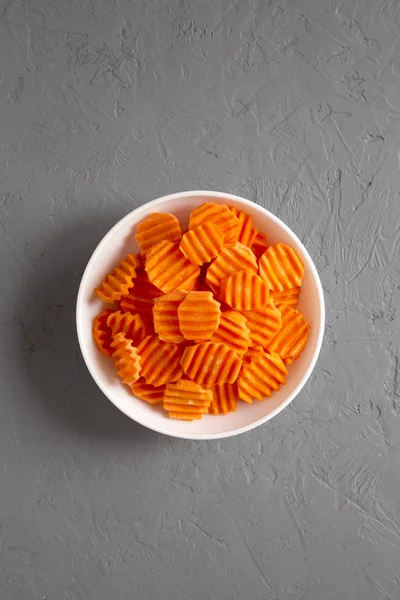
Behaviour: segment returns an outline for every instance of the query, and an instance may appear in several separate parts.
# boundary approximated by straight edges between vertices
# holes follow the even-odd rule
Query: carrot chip
[[[223,414],[227,414],[231,412],[235,412],[237,408],[238,392],[238,388],[236,383],[231,384],[225,383],[226,384],[217,385],[212,388],[213,398],[209,411],[212,414],[216,415]]]
[[[190,291],[193,287],[200,274],[200,268],[188,260],[179,249],[179,245],[168,240],[164,240],[151,248],[147,254],[145,266],[148,275],[149,281],[165,293],[178,289],[182,289]]]
[[[269,247],[264,253],[259,260],[259,267],[260,275],[267,284],[270,289],[279,292],[292,288],[300,286],[303,278],[304,268],[295,250],[292,248],[282,243],[278,243]]]
[[[162,404],[163,402],[165,387],[165,385],[160,386],[156,387],[152,385],[146,383],[144,378],[140,377],[135,383],[131,384],[131,390],[134,396],[138,398],[143,400],[149,404],[153,406]]]
[[[301,291],[301,287],[295,287],[286,290],[280,291],[275,291],[271,290],[270,295],[271,299],[277,307],[284,305],[290,306],[295,309],[299,300]]]
[[[112,356],[114,359],[118,373],[123,383],[130,385],[139,379],[141,370],[140,357],[137,351],[137,348],[133,347],[131,341],[127,339],[124,333],[121,332],[114,336],[111,345],[113,352]]]
[[[140,269],[134,282],[134,286],[130,288],[128,294],[121,299],[120,304],[121,309],[126,312],[130,312],[133,314],[139,314],[144,324],[147,334],[150,334],[154,332],[153,321],[153,311],[154,301],[164,293],[151,283],[145,270]]]
[[[118,333],[123,332],[126,338],[132,342],[132,343],[135,348],[146,335],[145,328],[142,320],[139,314],[132,314],[128,312],[112,311],[107,320],[107,324],[111,331],[113,337]]]
[[[170,383],[166,385],[163,402],[164,409],[171,413],[175,413],[177,418],[190,420],[197,415],[207,414],[213,397],[212,392],[189,379],[183,378],[174,383]]]
[[[160,339],[166,342],[173,342],[178,343],[184,340],[185,338],[181,332],[179,325],[178,312],[178,308],[182,302],[186,297],[188,293],[181,290],[175,290],[155,300],[154,309],[153,307],[154,324],[155,332],[159,335]]]
[[[242,313],[245,317],[247,326],[250,331],[250,337],[252,344],[259,345],[266,349],[270,341],[279,330],[281,326],[281,312],[277,309],[271,301],[263,307],[254,310],[242,311]]]
[[[243,363],[248,363],[252,361],[254,357],[258,356],[259,354],[263,354],[265,351],[263,347],[259,345],[255,345],[253,346],[249,346],[249,347],[243,356]]]
[[[268,351],[278,353],[282,359],[292,358],[302,352],[306,344],[310,328],[303,314],[296,310],[288,306],[282,305],[279,309],[281,313],[282,326],[278,333],[273,337],[268,346]]]
[[[220,298],[235,310],[249,310],[261,308],[267,304],[269,300],[269,290],[267,284],[255,273],[247,271],[239,271],[222,281],[221,287]]]
[[[273,392],[279,389],[281,385],[285,383],[287,373],[287,369],[278,354],[272,354],[260,353],[253,358],[250,363],[244,364],[238,379],[238,385],[239,397],[245,402],[251,404],[254,398],[262,402],[267,397],[271,396]]]
[[[241,227],[238,239],[239,242],[248,247],[252,246],[256,238],[258,233],[258,229],[253,226],[253,219],[251,215],[249,215],[233,206],[229,208],[238,219]]]
[[[190,215],[189,230],[193,229],[205,223],[215,223],[222,232],[224,236],[224,245],[232,244],[237,241],[241,228],[240,221],[226,205],[213,203],[205,203],[192,211]]]
[[[217,225],[211,222],[207,222],[186,232],[183,236],[180,246],[180,250],[190,262],[199,265],[209,262],[219,254],[223,246],[224,239],[224,235]]]
[[[126,259],[120,261],[119,266],[114,268],[113,272],[106,275],[105,279],[95,291],[102,301],[106,303],[112,303],[117,302],[124,296],[128,294],[129,288],[133,286],[133,281],[136,276],[136,271],[140,265],[139,259],[134,254],[128,254]]]
[[[179,329],[186,340],[208,340],[217,329],[219,325],[221,313],[220,308],[220,303],[215,300],[211,292],[201,291],[191,291],[181,303],[177,309],[179,322]]]
[[[210,339],[211,342],[218,343],[223,343],[236,351],[239,356],[242,356],[246,351],[250,343],[250,331],[247,325],[245,316],[237,312],[231,310],[231,311],[222,312],[218,329],[213,334]]]
[[[206,282],[218,296],[222,281],[238,271],[248,271],[258,273],[258,267],[256,258],[249,248],[238,242],[236,242],[233,246],[225,247],[209,267],[207,271]]]
[[[160,386],[167,383],[176,381],[183,375],[183,370],[180,364],[183,349],[178,344],[161,341],[158,336],[154,335],[145,337],[139,345],[137,351],[140,356],[142,369],[141,374],[149,385]]]
[[[112,309],[106,309],[101,313],[94,319],[93,324],[92,330],[94,339],[98,349],[103,355],[107,356],[111,356],[113,351],[111,347],[112,337],[112,333],[110,329],[107,324],[107,320],[110,314],[114,312]]]
[[[181,226],[178,220],[174,215],[167,213],[153,213],[144,219],[137,227],[137,232],[135,236],[136,240],[141,251],[145,253],[153,246],[162,241],[167,240],[174,242],[179,242],[182,236]]]
[[[208,342],[203,342],[186,348],[183,353],[181,363],[186,375],[197,383],[207,388],[211,388],[215,385],[225,383],[232,383],[237,379],[242,363],[236,352],[224,344]]]

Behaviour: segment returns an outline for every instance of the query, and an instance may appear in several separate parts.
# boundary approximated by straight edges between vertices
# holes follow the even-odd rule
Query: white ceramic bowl
[[[213,439],[231,436],[247,431],[266,422],[276,415],[292,401],[307,381],[313,369],[320,351],[324,331],[325,315],[323,292],[318,274],[311,258],[303,245],[290,228],[275,216],[255,203],[234,195],[210,191],[192,191],[169,195],[150,202],[128,214],[109,231],[96,248],[85,270],[79,289],[76,312],[78,339],[85,362],[95,382],[112,403],[133,420],[155,431],[177,437],[192,439]],[[269,399],[262,402],[254,401],[251,406],[240,401],[236,413],[220,416],[206,415],[200,421],[188,422],[169,419],[160,407],[152,407],[133,396],[129,388],[120,382],[112,360],[99,354],[92,337],[92,319],[105,307],[93,291],[126,253],[139,251],[134,236],[137,224],[152,212],[168,212],[177,216],[183,227],[187,226],[190,211],[201,204],[210,201],[236,206],[252,215],[255,225],[266,234],[269,243],[283,242],[295,248],[301,258],[305,268],[299,310],[303,312],[311,327],[306,347],[300,358],[290,366],[286,384]]]

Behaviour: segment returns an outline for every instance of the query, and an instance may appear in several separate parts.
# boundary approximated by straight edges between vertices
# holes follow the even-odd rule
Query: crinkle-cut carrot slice
[[[209,410],[209,406],[205,405],[197,406],[198,405],[192,406],[187,404],[185,405],[181,404],[169,403],[164,401],[164,408],[169,412],[181,413],[204,414],[208,414]]]
[[[265,351],[261,345],[253,345],[255,346],[250,346],[245,353],[243,357],[243,363],[247,363],[251,362],[252,359],[259,354],[263,354]]]
[[[163,405],[166,410],[170,412],[175,412],[207,414],[210,405],[213,398],[212,392],[189,379],[183,378],[175,383],[167,384],[164,395]]]
[[[179,221],[174,215],[167,213],[152,213],[137,225],[137,232],[135,236],[136,240],[141,251],[145,253],[153,246],[164,240],[168,240],[172,242],[180,242],[182,235],[182,229]]]
[[[310,328],[303,314],[296,310],[288,306],[283,305],[279,307],[281,313],[282,326],[278,333],[273,337],[268,346],[268,351],[278,353],[282,359],[294,357],[303,351],[306,343]]]
[[[266,237],[264,233],[259,231],[256,236],[254,241],[251,247],[251,249],[257,258],[258,259],[262,256],[268,247]]]
[[[154,332],[153,321],[153,308],[155,299],[163,295],[163,292],[160,290],[149,281],[147,274],[145,270],[139,269],[133,286],[129,291],[128,295],[124,296],[120,302],[120,306],[123,311],[140,315],[145,326],[147,335]]]
[[[277,307],[283,305],[291,306],[292,308],[296,308],[299,300],[301,291],[301,287],[296,287],[281,291],[276,291],[270,290],[270,295],[271,299]]]
[[[234,309],[240,311],[258,309],[266,305],[269,300],[269,292],[268,285],[255,273],[247,271],[239,271],[222,281],[220,293],[220,299],[225,302]]]
[[[224,343],[236,351],[239,356],[243,355],[246,351],[250,343],[250,331],[246,322],[246,317],[238,312],[230,310],[222,313],[220,319],[218,328],[210,338],[210,341],[216,343]]]
[[[284,358],[283,361],[286,366],[288,366],[295,362],[300,357],[301,351],[300,353],[292,357]]]
[[[250,338],[252,343],[267,348],[270,341],[274,337],[281,327],[281,312],[276,308],[272,302],[268,302],[266,305],[256,310],[242,311],[247,321],[247,326],[250,331]]]
[[[258,273],[258,267],[256,258],[250,249],[237,241],[233,246],[225,247],[223,249],[207,270],[206,281],[218,296],[221,286],[221,282],[236,272],[241,271],[248,271]]]
[[[180,249],[187,259],[198,266],[210,261],[217,256],[223,247],[224,239],[224,235],[217,225],[211,222],[206,222],[199,226],[186,232],[183,236],[180,245]]]
[[[231,206],[230,209],[233,213],[240,221],[241,227],[238,239],[239,242],[248,247],[252,246],[258,233],[258,229],[253,226],[253,217],[237,208],[235,206]]]
[[[112,333],[110,329],[107,324],[107,320],[110,314],[114,312],[112,309],[106,309],[96,317],[93,321],[93,325],[92,330],[94,339],[98,349],[103,355],[107,356],[111,356],[112,352],[111,344],[112,340]]]
[[[141,370],[140,357],[137,351],[137,348],[133,347],[131,341],[127,339],[124,333],[120,332],[115,335],[111,344],[113,351],[112,357],[113,357],[120,377],[123,383],[130,385],[137,381],[139,378]]]
[[[286,376],[288,372],[284,364],[279,355],[274,353],[270,354],[265,353],[261,353],[253,357],[250,363],[245,363],[240,373],[238,380],[238,385],[239,397],[245,402],[251,404],[254,399],[262,401],[267,397],[271,396],[273,392],[279,389],[281,385],[285,383]]]
[[[237,379],[242,363],[236,352],[224,344],[208,342],[201,342],[184,350],[181,362],[183,368],[187,376],[203,387],[210,388],[218,384],[227,383],[232,383]]]
[[[178,308],[179,329],[186,340],[208,340],[215,331],[219,325],[221,313],[220,308],[220,303],[215,300],[211,292],[195,291],[191,291],[181,303]]]
[[[221,385],[217,385],[212,388],[213,398],[209,411],[210,414],[218,415],[221,414],[227,414],[231,412],[235,412],[237,408],[238,392],[237,383],[232,384],[226,383]]]
[[[166,342],[172,342],[179,343],[185,339],[180,330],[178,315],[178,307],[186,297],[188,292],[180,290],[175,290],[155,300],[153,310],[154,324],[155,332],[159,335],[160,339]]]
[[[177,381],[183,374],[183,370],[180,364],[180,360],[182,356],[183,349],[177,344],[162,341],[157,335],[147,336],[138,346],[137,351],[140,356],[142,369],[141,374],[145,379],[147,383],[156,386],[160,386],[167,383]]]
[[[168,411],[169,415],[173,413],[177,415],[176,419],[177,418],[181,418],[177,416],[181,415],[184,420],[191,420],[186,417],[192,415],[194,416],[199,415],[208,414],[209,410],[209,407],[203,406],[195,406],[168,404],[164,404],[164,409]]]
[[[184,420],[188,421],[199,420],[202,418],[202,414],[187,412],[169,412],[168,415],[170,418],[175,419]]]
[[[179,248],[179,245],[165,239],[151,248],[146,255],[146,270],[148,275],[149,281],[165,293],[178,289],[191,290],[200,274],[199,266],[193,264],[183,255]]]
[[[205,223],[213,223],[219,227],[224,236],[224,245],[231,244],[237,242],[241,227],[239,219],[234,215],[227,205],[212,203],[205,203],[192,211],[190,215],[189,228],[191,230]]]
[[[128,294],[129,288],[131,288],[134,280],[136,276],[136,272],[140,265],[139,259],[134,254],[128,254],[126,258],[120,261],[119,266],[115,267],[112,273],[107,274],[105,279],[95,291],[102,301],[109,303],[117,302],[124,296]]]
[[[280,291],[300,286],[303,278],[304,268],[295,250],[292,248],[282,243],[278,243],[271,246],[266,250],[259,260],[259,271],[262,278],[268,285],[271,290]]]
[[[129,312],[113,311],[109,316],[106,323],[111,330],[113,336],[121,332],[125,333],[126,338],[130,340],[135,348],[145,336],[146,332],[143,322],[139,314],[132,314]]]
[[[207,414],[212,400],[212,395],[211,391],[204,388],[189,379],[183,378],[174,383],[167,384],[164,395],[163,403],[164,409],[168,411],[169,416],[172,418],[187,420],[192,420],[201,418],[203,414]]]
[[[135,397],[145,401],[149,404],[153,406],[157,405],[161,405],[163,402],[165,387],[165,385],[160,386],[156,387],[152,385],[146,383],[145,379],[141,377],[134,383],[130,386],[132,392]]]

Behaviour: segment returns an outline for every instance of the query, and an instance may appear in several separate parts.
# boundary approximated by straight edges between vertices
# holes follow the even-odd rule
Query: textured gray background
[[[400,108],[400,5],[399,1],[277,0],[219,0],[0,0],[0,348],[1,352],[0,479],[0,600],[229,600],[398,600],[400,596],[400,378],[399,370]],[[262,204],[284,219],[302,239],[319,267],[327,302],[327,326],[323,352],[310,382],[289,408],[267,425],[237,438],[206,443],[183,442],[154,434],[129,421],[100,394],[83,365],[75,337],[74,309],[79,279],[92,250],[111,225],[136,206],[163,194],[193,188],[236,192]]]

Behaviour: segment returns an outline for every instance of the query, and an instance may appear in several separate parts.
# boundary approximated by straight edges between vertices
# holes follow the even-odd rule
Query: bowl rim
[[[292,402],[302,389],[308,380],[314,368],[321,350],[325,327],[325,304],[323,290],[319,274],[309,253],[301,241],[291,228],[275,215],[261,205],[242,197],[230,193],[211,190],[192,190],[165,195],[143,204],[127,214],[114,225],[103,237],[94,250],[86,266],[79,285],[76,304],[76,326],[79,345],[86,367],[97,385],[110,402],[128,417],[143,426],[153,431],[176,438],[196,440],[205,440],[220,439],[237,435],[251,430],[267,422],[277,415]],[[294,238],[301,248],[304,257],[315,281],[318,298],[319,313],[318,332],[315,347],[308,366],[296,387],[281,404],[268,414],[244,426],[217,433],[200,433],[196,434],[170,430],[162,427],[153,427],[141,419],[133,417],[112,399],[98,377],[95,369],[92,369],[83,338],[79,319],[84,290],[92,267],[107,241],[116,231],[132,218],[133,214],[141,211],[148,214],[152,208],[164,202],[193,196],[198,196],[238,201],[246,206],[253,207],[265,213],[268,218],[273,221],[287,233]]]

